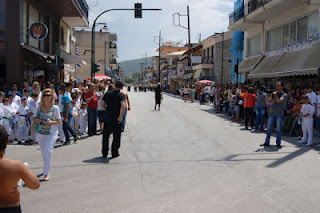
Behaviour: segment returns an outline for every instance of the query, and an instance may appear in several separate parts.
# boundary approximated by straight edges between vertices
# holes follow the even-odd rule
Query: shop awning
[[[82,64],[87,65],[87,62],[79,57],[76,56],[71,54],[64,51],[61,51],[61,56],[64,60],[64,63],[67,64]]]
[[[28,45],[24,45],[21,47],[32,52],[36,54],[45,58],[46,58],[50,55],[46,53],[41,51],[41,50],[38,49]]]
[[[196,79],[200,77],[202,72],[202,69],[198,69],[198,71],[197,69],[194,75],[194,79]]]
[[[75,72],[75,68],[70,65],[66,64],[64,66],[64,71],[67,73],[71,73]]]
[[[259,56],[254,57],[246,59],[245,59],[240,63],[239,68],[239,73],[250,73],[260,62],[263,58],[264,56],[259,55]]]
[[[313,75],[318,74],[318,69],[320,66],[320,44],[314,44],[312,48],[302,49],[304,50],[299,50],[289,53],[285,53],[274,56],[270,56],[263,59],[257,66],[248,76],[250,78],[269,78],[290,76],[305,75]]]

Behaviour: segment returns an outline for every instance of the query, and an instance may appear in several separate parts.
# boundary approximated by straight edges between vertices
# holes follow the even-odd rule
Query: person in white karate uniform
[[[79,110],[80,118],[80,135],[81,135],[85,134],[87,126],[88,120],[87,107],[87,103],[85,102],[84,101],[81,105],[81,109]]]
[[[15,116],[15,111],[11,109],[11,107],[9,105],[9,100],[8,98],[4,98],[3,101],[2,112],[3,110],[3,117],[2,119],[3,125],[8,133],[10,138],[11,138],[12,126],[12,121],[14,114]]]
[[[33,121],[38,124],[36,138],[41,150],[44,163],[43,173],[44,177],[44,181],[48,181],[52,158],[52,151],[58,136],[58,126],[61,120],[60,111],[58,106],[54,105],[54,95],[52,89],[45,89],[42,94],[40,105],[37,110],[37,112],[34,116]]]
[[[36,114],[36,110],[39,104],[38,100],[40,99],[39,96],[38,92],[33,92],[31,96],[31,100],[28,102],[29,114],[30,115],[29,118],[31,121],[31,127],[30,136],[30,140],[34,142],[35,140],[36,142],[36,131],[32,117]]]
[[[10,138],[11,142],[15,141],[16,140],[19,133],[18,131],[17,122],[17,117],[16,112],[18,111],[19,105],[16,104],[16,102],[13,102],[13,95],[8,95],[9,102],[8,106],[10,107],[10,111],[11,109],[14,113],[14,114],[11,125],[12,125],[11,133]]]
[[[305,95],[301,97],[301,99],[303,102],[302,109],[301,107],[302,126],[303,135],[302,139],[297,143],[307,143],[307,146],[311,146],[313,143],[313,137],[314,119],[313,117],[315,113],[315,107],[311,104],[310,104],[308,96]]]
[[[18,129],[19,131],[17,136],[18,144],[21,144],[21,142],[23,139],[25,143],[26,142],[29,140],[29,131],[31,126],[31,122],[29,116],[29,109],[27,105],[27,98],[25,97],[24,96],[21,100],[21,106],[18,108],[17,115]]]

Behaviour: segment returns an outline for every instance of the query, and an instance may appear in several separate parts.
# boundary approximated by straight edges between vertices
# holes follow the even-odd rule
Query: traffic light
[[[142,18],[142,4],[140,3],[135,3],[134,8],[135,6],[135,18]]]
[[[99,72],[100,71],[99,67],[101,66],[98,64],[93,64],[93,73]]]
[[[59,71],[64,70],[64,59],[60,57],[59,56],[60,59],[58,65],[58,69]]]

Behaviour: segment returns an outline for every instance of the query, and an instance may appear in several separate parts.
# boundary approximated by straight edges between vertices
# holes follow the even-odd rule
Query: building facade
[[[95,63],[100,65],[100,71],[95,74],[103,74],[112,77],[116,76],[116,70],[118,69],[117,62],[118,53],[117,50],[117,34],[102,31],[100,32],[95,32]],[[76,67],[75,78],[80,78],[82,81],[91,77],[91,43],[92,31],[87,31],[81,30],[83,31],[76,31],[75,34],[77,44],[79,51],[80,56],[87,61],[87,66]]]
[[[70,52],[70,45],[71,34],[64,38],[64,28],[70,29],[73,27],[88,27],[88,7],[85,0],[60,0],[56,1],[44,0],[0,0],[0,70],[0,84],[3,90],[8,85],[15,82],[21,86],[24,78],[32,81],[37,80],[41,82],[54,79],[58,82],[64,80],[64,69],[57,70],[57,68],[53,68],[48,60],[48,56],[53,56],[59,51],[61,46],[65,46],[66,50]],[[29,32],[30,26],[36,22],[40,22],[46,25],[48,33],[44,39],[40,40],[32,37]]]
[[[230,21],[229,30],[236,31],[244,31],[244,59],[240,65],[239,72],[244,74],[245,79],[257,80],[266,82],[270,80],[289,77],[291,78],[295,77],[312,79],[318,72],[320,65],[320,54],[318,54],[319,46],[319,14],[320,0],[301,0],[297,1],[277,0],[246,0],[243,6],[230,15]]]

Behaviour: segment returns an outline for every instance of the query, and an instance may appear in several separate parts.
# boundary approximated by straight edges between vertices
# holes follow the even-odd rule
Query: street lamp
[[[216,33],[212,36],[215,38],[219,37],[218,36],[218,35],[222,36],[222,49],[221,64],[222,62],[221,67],[221,76],[220,80],[221,78],[220,82],[222,86],[223,82],[223,73],[224,65],[223,67],[224,53],[224,32],[220,33]]]

